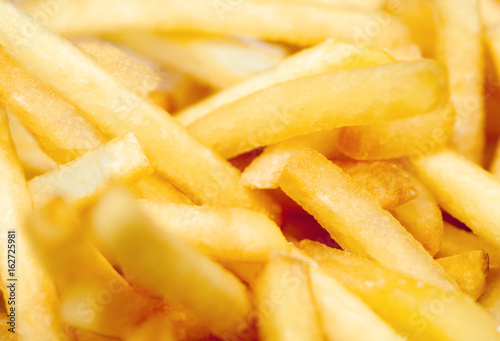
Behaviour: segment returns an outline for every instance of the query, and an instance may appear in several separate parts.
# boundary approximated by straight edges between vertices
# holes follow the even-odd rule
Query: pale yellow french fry
[[[21,341],[38,340],[48,341],[59,340],[69,340],[63,329],[56,312],[56,306],[57,294],[53,283],[36,258],[28,241],[28,237],[24,225],[25,217],[32,211],[32,204],[26,182],[22,173],[9,132],[7,116],[4,110],[0,106],[0,189],[0,205],[4,213],[0,215],[0,242],[5,248],[4,257],[0,257],[1,278],[0,289],[6,299],[9,322],[13,322],[9,326],[17,334],[17,339]]]
[[[356,294],[397,331],[404,337],[410,340],[421,341],[435,341],[450,340],[459,341],[482,340],[500,340],[495,323],[485,310],[461,292],[439,288],[383,267],[378,263],[337,250],[316,242],[302,241],[299,246],[306,254],[316,260],[322,270],[329,275],[338,280]],[[469,328],[472,324],[476,328]]]
[[[466,253],[437,259],[436,261],[444,267],[444,268],[456,282],[462,291],[467,294],[473,299],[476,300],[484,294],[486,290],[486,279],[489,269],[489,265],[488,254],[482,250],[475,250]]]
[[[486,292],[478,301],[490,314],[494,319],[498,327],[500,328],[500,269],[495,269],[489,272],[487,279],[487,288]]]
[[[453,132],[453,126],[455,117],[455,113],[449,105],[437,111],[409,118],[397,120],[391,122],[360,126],[348,127],[341,128],[340,133],[338,147],[340,151],[351,158],[361,160],[381,160],[401,157],[406,156],[423,155],[428,154],[440,149],[448,143]]]
[[[500,268],[500,252],[497,247],[478,236],[470,232],[458,228],[446,222],[444,224],[444,230],[443,239],[441,247],[435,257],[445,257],[452,256],[476,250],[483,250],[489,255],[489,268]]]
[[[500,220],[500,211],[496,206],[500,201],[500,183],[488,172],[456,152],[449,150],[445,150],[438,153],[413,161],[414,165],[420,178],[435,196],[439,205],[450,214],[464,223],[474,232],[497,247],[500,247],[500,228],[498,224]]]
[[[163,202],[181,204],[193,204],[191,200],[170,184],[158,176],[150,175],[139,180],[132,184],[130,188],[138,198],[151,200],[159,202]]]
[[[79,208],[84,208],[101,193],[111,186],[114,182],[131,182],[152,173],[149,162],[133,133],[129,133],[122,138],[115,139],[103,146],[75,160],[52,171],[31,179],[28,184],[35,207],[40,207],[55,197],[60,196]]]
[[[67,35],[95,34],[131,30],[200,32],[205,33],[246,35],[272,41],[282,41],[299,45],[314,45],[328,38],[368,46],[380,46],[386,48],[392,48],[408,41],[408,33],[406,27],[396,18],[383,11],[375,13],[365,13],[286,3],[258,3],[251,1],[236,2],[232,5],[221,1],[192,0],[188,2],[181,0],[151,0],[146,7],[140,0],[127,0],[123,1],[111,0],[83,0],[76,2],[68,2],[61,6],[49,16],[40,10],[47,6],[47,1],[30,2],[23,8],[54,31]]]
[[[348,10],[371,11],[382,10],[386,4],[386,0],[270,0],[252,0],[256,2],[279,3],[292,3],[308,5],[319,6],[323,6],[329,8]]]
[[[413,236],[433,257],[440,249],[443,236],[443,220],[441,211],[434,197],[428,188],[416,177],[410,173],[411,178],[418,194],[416,198],[393,209],[390,212]]]
[[[183,34],[172,34],[168,35],[141,33],[137,32],[111,35],[106,37],[112,40],[125,45],[149,59],[154,61],[165,67],[190,75],[202,83],[207,84],[217,89],[231,86],[256,73],[264,71],[272,67],[282,59],[234,38],[205,35]]]
[[[89,120],[109,135],[115,137],[131,132],[136,136],[158,174],[164,177],[196,203],[205,203],[219,206],[252,208],[267,212],[275,217],[279,216],[279,208],[263,195],[251,191],[239,183],[239,171],[190,136],[177,122],[161,109],[148,100],[142,99],[101,69],[78,49],[71,44],[41,25],[10,3],[0,1],[0,44],[27,69],[59,92],[70,102],[78,106]],[[72,6],[74,2],[69,2],[63,7]]]
[[[308,340],[315,341],[323,339],[318,313],[312,297],[308,264],[289,256],[277,255],[272,257],[255,285],[255,293],[257,305],[259,332],[260,339],[265,341],[284,340]]]
[[[364,256],[370,257],[378,261],[384,266],[407,274],[424,282],[430,283],[448,289],[457,287],[444,270],[404,228],[390,213],[383,209],[373,196],[369,194],[337,166],[318,153],[312,150],[305,150],[290,159],[284,169],[279,181],[280,186],[286,194],[292,198],[314,217],[330,234],[335,241],[345,250]]]
[[[482,42],[482,30],[479,11],[479,0],[436,0],[436,7],[437,23],[436,58],[447,67],[449,76],[451,101],[456,114],[452,144],[453,148],[470,159],[480,164],[482,160],[484,144],[484,122],[485,118],[483,92],[484,54]]]
[[[76,45],[95,61],[101,67],[110,73],[135,93],[140,96],[147,97],[149,93],[156,89],[159,85],[161,81],[161,77],[154,72],[147,66],[133,59],[123,51],[109,43],[98,40],[84,40]]]
[[[277,143],[299,135],[346,126],[379,123],[414,116],[439,109],[445,105],[447,100],[447,85],[445,71],[437,62],[430,60],[419,60],[345,70],[297,79],[278,84],[252,94],[237,101],[218,108],[189,127],[188,131],[200,141],[226,158],[233,157],[261,146]]]
[[[115,258],[127,274],[135,277],[137,282],[152,293],[163,297],[168,301],[182,304],[196,313],[212,332],[223,337],[225,334],[234,332],[250,311],[250,303],[245,286],[232,274],[174,235],[163,231],[143,215],[135,200],[123,191],[117,189],[107,194],[97,205],[92,214],[92,226],[94,233],[106,252]]]
[[[140,206],[153,222],[164,231],[177,236],[195,247],[203,253],[217,260],[229,262],[233,261],[248,262],[265,261],[273,251],[287,251],[289,247],[287,242],[278,226],[263,214],[246,209],[232,208],[222,209],[189,205],[167,204],[143,200],[140,200]]]
[[[348,290],[335,279],[325,274],[320,269],[312,269],[310,274],[311,278],[311,284],[314,301],[317,307],[324,331],[327,340],[332,341],[340,340],[361,341],[371,340],[374,341],[401,341],[402,337],[395,332],[390,326],[377,315],[356,295]]]
[[[187,108],[175,116],[183,125],[188,126],[221,106],[234,102],[253,93],[273,85],[298,78],[348,68],[384,64],[394,62],[393,58],[381,50],[372,48],[359,48],[355,46],[336,42],[329,40],[310,48],[306,49],[285,59],[275,67],[258,75],[252,77],[236,85],[223,90]]]

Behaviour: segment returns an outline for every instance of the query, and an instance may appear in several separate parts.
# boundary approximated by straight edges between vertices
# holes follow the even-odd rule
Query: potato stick
[[[500,25],[500,3],[496,0],[479,0],[480,8],[481,20],[484,27],[487,28],[495,26]]]
[[[486,290],[486,278],[489,268],[488,254],[482,250],[476,250],[465,253],[435,260],[444,267],[444,268],[456,282],[462,291],[470,296],[472,299],[476,300],[484,294]]]
[[[122,138],[114,139],[107,144],[71,162],[43,175],[33,178],[28,184],[35,207],[40,207],[48,201],[55,197],[60,196],[79,208],[84,208],[101,193],[115,182],[131,182],[151,173],[151,167],[138,142],[131,132]]]
[[[36,22],[10,3],[0,2],[0,44],[24,66],[80,108],[89,120],[109,135],[116,137],[129,132],[134,133],[158,174],[164,177],[196,203],[205,203],[220,206],[252,208],[268,212],[275,217],[279,215],[277,207],[266,198],[239,185],[240,173],[228,163],[203,146],[186,132],[176,121],[151,102],[142,99],[115,80],[107,73],[98,67],[76,48]],[[72,6],[73,2],[68,2],[67,6]],[[27,44],[18,44],[23,40]]]
[[[486,292],[477,302],[486,309],[494,319],[498,327],[500,327],[500,269],[495,269],[490,272],[487,278],[487,288]]]
[[[42,174],[57,167],[57,165],[40,147],[38,143],[31,133],[28,131],[16,117],[12,115],[8,115],[9,123],[9,127],[13,142],[20,162],[23,168],[25,176],[28,180],[36,176]]]
[[[464,223],[475,233],[496,246],[500,248],[500,230],[498,224],[500,220],[500,211],[496,206],[500,201],[500,183],[489,173],[460,155],[456,152],[449,150],[446,150],[414,161],[414,165],[421,180],[431,190],[440,206],[453,216]]]
[[[159,202],[164,202],[180,204],[192,204],[192,201],[170,184],[158,176],[154,175],[150,175],[139,180],[131,185],[131,189],[138,198],[151,200]]]
[[[176,117],[183,125],[188,126],[221,106],[234,102],[253,93],[273,85],[294,79],[307,76],[344,69],[372,65],[386,64],[395,61],[392,57],[381,50],[373,48],[359,48],[351,45],[335,42],[329,40],[318,45],[301,51],[285,59],[275,67],[229,88],[224,89],[210,97],[197,103],[178,113]]]
[[[285,340],[305,340],[318,341],[323,339],[319,318],[313,299],[310,282],[308,265],[297,259],[281,255],[277,255],[272,258],[259,278],[255,286],[255,292],[257,305],[259,332],[260,339],[264,341]]]
[[[440,249],[443,236],[443,220],[441,211],[435,199],[429,189],[422,184],[420,180],[412,174],[410,174],[412,180],[418,194],[416,198],[389,211],[413,236],[433,257]]]
[[[435,151],[443,147],[448,143],[453,132],[453,127],[455,114],[450,105],[436,111],[409,118],[397,120],[390,122],[367,125],[341,128],[340,133],[338,147],[340,151],[351,158],[359,160],[382,160],[403,157],[403,156],[424,155]]]
[[[154,294],[162,296],[168,301],[181,304],[194,311],[202,319],[214,334],[222,336],[226,333],[234,332],[250,311],[250,303],[245,287],[230,273],[191,246],[175,236],[162,231],[144,216],[133,198],[117,190],[106,195],[98,204],[92,214],[92,227],[98,240],[107,252],[115,257],[126,273],[137,278],[137,282]]]
[[[308,241],[302,241],[300,247],[307,255],[315,259],[323,271],[339,281],[360,297],[380,316],[403,336],[411,340],[419,341],[442,340],[464,341],[477,340],[499,340],[500,336],[492,319],[482,308],[461,292],[442,289],[419,281],[395,271],[387,269],[375,262],[355,256],[339,250],[332,249],[320,243]],[[476,328],[469,328],[472,324]]]
[[[249,166],[245,168],[240,180],[243,185],[262,189],[275,188],[279,187],[277,183],[280,175],[289,158],[296,153],[304,148],[309,148],[317,150],[328,158],[333,158],[341,155],[337,149],[338,128],[331,130],[321,131],[295,137],[277,144],[266,147],[262,154],[255,158]]]
[[[34,249],[40,261],[54,280],[60,295],[61,308],[61,318],[72,325],[109,336],[122,337],[126,335],[146,317],[155,307],[152,300],[144,298],[134,291],[128,282],[116,272],[111,265],[97,250],[87,238],[75,212],[61,199],[55,199],[39,209],[29,218],[27,224]]]
[[[78,111],[57,94],[29,73],[16,61],[8,55],[0,47],[0,97],[6,103],[10,110],[36,138],[45,152],[58,163],[66,163],[97,147],[106,140],[100,131],[79,115]]]
[[[313,297],[319,312],[325,334],[328,341],[344,340],[357,341],[364,341],[368,340],[377,341],[401,341],[402,337],[398,335],[390,326],[377,315],[356,295],[347,289],[335,279],[329,276],[317,269],[313,269],[310,274]]]
[[[277,143],[299,135],[346,126],[376,123],[410,117],[441,108],[447,99],[445,71],[437,62],[429,60],[402,62],[340,71],[301,78],[272,86],[215,110],[189,127],[188,131],[200,141],[226,158],[233,157],[261,146]],[[397,92],[392,91],[397,88]]]
[[[126,33],[122,34],[108,35],[107,38],[125,45],[149,59],[154,61],[165,67],[173,69],[190,75],[202,83],[207,84],[215,88],[225,88],[239,82],[256,73],[264,71],[272,67],[282,59],[277,56],[270,54],[234,38],[202,35],[176,34],[165,35],[142,33]]]
[[[288,244],[278,226],[264,215],[247,209],[233,208],[221,209],[188,205],[166,204],[149,201],[141,200],[140,205],[149,218],[165,231],[182,239],[194,246],[203,253],[217,260],[226,261],[266,261],[271,253],[278,250],[288,251]]]
[[[381,207],[378,202],[337,166],[318,153],[312,150],[305,150],[290,159],[284,169],[279,181],[280,186],[286,194],[292,198],[314,217],[330,234],[335,241],[345,250],[364,256],[370,257],[380,262],[385,267],[403,272],[424,282],[430,283],[448,289],[456,287],[440,265],[438,265],[419,243],[401,226],[397,220]]]
[[[408,41],[408,32],[399,19],[381,11],[377,13],[364,13],[285,3],[257,3],[250,1],[244,1],[235,6],[203,0],[192,0],[188,2],[181,0],[150,0],[147,7],[139,0],[83,0],[76,2],[67,2],[50,16],[38,16],[40,9],[48,6],[46,1],[26,4],[23,8],[54,31],[67,35],[83,35],[135,30],[146,31],[175,31],[209,33],[225,35],[230,34],[246,35],[270,41],[281,41],[304,46],[317,44],[329,38],[359,45],[392,48]],[[102,11],[103,6],[107,11]]]
[[[371,11],[382,10],[386,4],[386,0],[270,0],[252,0],[256,2],[279,3],[291,3],[308,5],[319,6],[323,6],[328,8],[341,9],[353,10],[362,11]]]
[[[489,259],[489,268],[500,268],[500,252],[497,248],[480,237],[470,232],[458,228],[446,222],[444,224],[444,230],[443,239],[441,247],[435,257],[444,257],[456,255],[476,250],[482,250],[488,253]]]
[[[438,31],[436,46],[436,57],[447,67],[449,76],[451,101],[456,114],[452,144],[453,148],[470,159],[480,164],[482,159],[484,143],[484,120],[485,116],[483,99],[484,57],[482,42],[482,30],[479,15],[479,0],[436,0]]]
[[[13,312],[13,316],[8,316],[10,323],[12,317],[14,318],[14,325],[9,325],[17,335],[17,339],[21,341],[38,340],[44,341],[63,340],[70,340],[63,331],[55,310],[57,294],[52,281],[40,265],[28,243],[24,222],[26,215],[30,213],[32,206],[28,189],[10,137],[6,113],[0,106],[0,161],[0,206],[4,213],[0,215],[0,244],[5,246],[5,256],[0,258],[1,277],[0,288],[7,303],[6,307],[9,315]],[[14,269],[10,268],[7,255],[15,256]],[[9,278],[21,279],[17,281],[9,281]],[[15,248],[15,253],[7,251]],[[15,242],[8,242],[9,238]],[[8,247],[8,245],[15,245],[15,247]],[[13,293],[11,297],[11,289]]]
[[[110,73],[135,93],[140,96],[147,97],[149,93],[157,88],[161,81],[161,77],[154,72],[147,66],[133,59],[123,51],[109,43],[97,40],[86,40],[77,44],[77,46],[96,62],[101,67]]]

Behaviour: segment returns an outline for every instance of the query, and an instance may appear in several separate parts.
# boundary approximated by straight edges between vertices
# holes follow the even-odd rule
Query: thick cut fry
[[[59,92],[70,102],[78,106],[90,121],[111,136],[116,137],[130,132],[134,133],[158,174],[164,177],[196,203],[205,203],[220,206],[254,208],[278,216],[277,208],[269,199],[247,189],[239,184],[239,172],[228,163],[203,146],[186,132],[176,121],[151,102],[140,98],[96,65],[77,48],[39,24],[32,18],[22,12],[10,3],[0,1],[0,44],[27,69]],[[73,6],[73,2],[67,2],[63,9]]]
[[[261,340],[266,341],[308,340],[315,341],[323,340],[318,314],[312,296],[308,265],[297,259],[286,256],[277,255],[272,258],[259,278],[255,286],[255,292],[259,317],[259,332]]]
[[[485,117],[483,99],[484,57],[482,41],[482,31],[479,10],[479,0],[436,0],[438,31],[436,46],[436,57],[447,67],[449,76],[451,101],[453,105],[456,115],[452,145],[459,152],[477,163],[481,163],[484,144],[484,121]]]
[[[489,173],[456,152],[449,150],[445,150],[438,153],[414,161],[414,165],[422,181],[431,190],[440,206],[450,214],[464,223],[475,233],[500,248],[500,227],[498,223],[500,219],[500,211],[497,206],[500,201],[500,183]]]
[[[75,212],[60,199],[55,199],[34,213],[29,219],[27,224],[30,234],[30,238],[40,261],[54,280],[60,295],[61,308],[61,318],[72,325],[109,336],[122,337],[131,332],[155,307],[154,302],[144,298],[134,291],[124,278],[119,275],[102,255],[98,252],[87,238]]]
[[[351,45],[335,42],[329,40],[318,45],[301,51],[287,58],[270,70],[250,78],[232,87],[225,89],[202,101],[191,106],[177,114],[176,118],[184,125],[188,126],[221,106],[234,102],[253,93],[273,85],[294,79],[337,70],[372,65],[387,64],[395,60],[382,50],[371,48],[361,48]]]
[[[332,237],[344,249],[365,256],[369,256],[388,268],[401,271],[423,281],[446,288],[455,288],[454,284],[445,272],[413,237],[401,226],[397,220],[381,207],[378,202],[337,166],[315,151],[305,150],[290,159],[280,178],[279,183],[283,191],[314,216],[319,223],[329,232]]]
[[[192,201],[170,184],[161,178],[155,175],[151,175],[143,178],[131,185],[131,189],[138,198],[147,199],[160,202],[164,202],[180,204],[192,204]]]
[[[108,188],[115,182],[131,182],[151,173],[151,167],[136,138],[131,132],[122,138],[118,138],[68,164],[60,166],[56,169],[43,175],[33,178],[28,184],[35,207],[39,207],[55,197],[60,196],[79,208],[84,208],[97,196]]]
[[[500,327],[500,269],[493,269],[489,274],[487,280],[487,289],[485,294],[480,298],[478,302],[489,312],[494,319],[498,327]]]
[[[221,261],[243,261],[250,262],[267,260],[271,252],[280,250],[284,251],[288,250],[288,245],[278,226],[264,215],[250,210],[235,208],[221,209],[188,205],[164,204],[141,200],[141,207],[148,216],[163,230],[175,235],[194,246],[206,255]]]
[[[416,240],[420,242],[425,249],[433,256],[437,253],[440,248],[443,237],[443,220],[441,211],[437,204],[436,200],[426,186],[414,175],[410,174],[412,182],[418,193],[418,197],[391,210],[391,214],[411,233]]]
[[[227,158],[233,157],[261,146],[277,143],[293,137],[321,130],[327,130],[339,127],[376,123],[414,116],[441,108],[447,100],[447,96],[445,71],[437,62],[429,60],[420,60],[346,70],[305,77],[272,86],[215,110],[189,127],[189,132],[203,143]]]
[[[299,246],[305,253],[316,260],[323,271],[335,278],[359,296],[379,315],[403,336],[410,340],[421,341],[437,341],[448,340],[459,341],[482,340],[500,340],[495,324],[485,311],[464,294],[458,291],[447,290],[430,285],[397,272],[386,269],[378,263],[337,250],[316,242],[302,241]],[[470,329],[471,324],[476,327]]]
[[[425,155],[435,151],[441,148],[447,144],[452,134],[455,115],[450,105],[435,112],[428,113],[405,119],[396,120],[391,122],[370,125],[350,127],[345,127],[340,130],[339,142],[338,147],[340,151],[351,158],[361,160],[379,160],[403,157],[404,156]]]
[[[233,6],[223,2],[200,0],[185,1],[181,0],[151,0],[146,7],[140,0],[82,0],[77,2],[67,2],[49,17],[45,16],[39,17],[40,9],[48,6],[47,1],[41,1],[24,6],[25,10],[36,17],[54,31],[67,35],[93,34],[134,30],[198,32],[220,34],[235,34],[251,36],[273,41],[281,41],[304,46],[316,44],[330,38],[340,41],[368,46],[378,46],[386,48],[393,48],[406,43],[409,39],[407,30],[399,19],[381,11],[377,13],[364,13],[331,9],[313,6],[284,3],[257,3],[250,1],[239,2]],[[104,6],[106,11],[101,11]]]
[[[190,75],[202,83],[218,88],[224,88],[234,84],[254,74],[270,68],[280,61],[279,57],[261,50],[234,38],[200,35],[178,34],[165,35],[142,33],[128,33],[124,34],[107,36],[114,41],[127,46],[161,65]]]
[[[106,195],[98,204],[92,214],[92,224],[95,234],[105,250],[115,258],[128,274],[134,276],[140,284],[154,294],[160,295],[169,301],[180,303],[193,310],[205,322],[212,332],[218,335],[234,332],[250,311],[250,303],[245,287],[233,275],[186,243],[172,235],[160,230],[141,213],[133,198],[117,190]]]
[[[7,115],[0,105],[0,206],[3,212],[0,216],[0,244],[5,248],[4,257],[0,257],[1,279],[0,288],[6,300],[8,314],[14,311],[15,324],[8,327],[13,327],[20,341],[41,340],[45,341],[64,340],[68,339],[63,331],[55,311],[55,305],[57,294],[52,281],[41,267],[29,245],[24,224],[25,217],[33,209],[28,189],[15,153],[14,147],[9,134]],[[10,237],[15,242],[7,242]],[[14,282],[8,279],[21,279]]]
[[[330,341],[345,340],[354,341],[364,341],[368,340],[375,341],[400,341],[401,337],[377,315],[357,296],[348,290],[336,280],[317,269],[311,269],[311,283],[314,300],[317,307],[327,340]]]
[[[486,241],[480,237],[474,234],[458,228],[446,222],[444,224],[444,231],[442,245],[435,257],[445,257],[452,256],[476,250],[483,250],[489,255],[489,268],[500,268],[500,251],[492,244]]]
[[[444,268],[456,282],[462,291],[467,294],[472,298],[476,300],[484,294],[486,290],[486,278],[489,268],[488,254],[482,250],[476,250],[465,253],[448,257],[437,259],[436,261],[444,267]]]

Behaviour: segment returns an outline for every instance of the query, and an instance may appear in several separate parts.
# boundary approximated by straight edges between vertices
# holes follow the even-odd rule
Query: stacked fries
[[[84,341],[259,340],[268,341],[371,340],[500,341],[500,147],[495,146],[500,136],[500,0],[149,0],[44,0],[0,1],[0,207],[0,240],[1,340]]]

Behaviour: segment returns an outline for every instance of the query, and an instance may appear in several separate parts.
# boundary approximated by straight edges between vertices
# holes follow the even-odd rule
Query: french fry
[[[479,0],[480,7],[480,11],[482,23],[485,28],[487,28],[495,26],[500,25],[500,3],[496,0]]]
[[[500,74],[500,21],[497,26],[492,27],[487,30],[486,35],[486,40],[489,51],[492,58],[496,73],[497,79]],[[495,151],[493,160],[490,167],[492,173],[498,178],[500,178],[500,148],[497,144]],[[497,3],[499,7],[500,10],[500,4]]]
[[[174,34],[166,35],[142,33],[127,33],[108,36],[112,40],[128,47],[165,67],[190,75],[202,83],[207,84],[217,89],[230,86],[256,73],[264,71],[274,66],[282,58],[258,49],[235,38],[187,34]]]
[[[97,205],[92,214],[92,228],[98,240],[107,254],[114,256],[127,274],[135,277],[140,284],[150,292],[163,297],[168,301],[182,304],[194,311],[216,336],[234,332],[250,311],[250,303],[245,287],[233,275],[180,239],[159,229],[142,214],[134,199],[122,191],[116,190],[106,195]]]
[[[391,122],[368,125],[349,127],[345,127],[340,130],[338,147],[340,151],[351,158],[359,160],[379,160],[397,158],[406,156],[423,155],[433,152],[440,149],[448,143],[453,132],[453,126],[455,115],[450,105],[435,112],[428,113],[409,118],[397,120]]]
[[[78,106],[89,120],[110,136],[117,137],[129,132],[134,133],[158,174],[164,177],[196,203],[208,203],[219,206],[252,208],[266,212],[279,219],[279,208],[262,195],[251,191],[239,184],[239,172],[228,163],[203,146],[186,132],[176,121],[151,102],[140,98],[96,65],[77,48],[39,24],[32,18],[22,12],[10,3],[0,1],[0,43],[9,54],[13,56],[28,70],[58,91],[70,102]],[[19,41],[31,42],[19,45]]]
[[[482,250],[477,250],[457,255],[436,259],[436,261],[444,267],[444,268],[456,282],[462,291],[467,294],[473,299],[476,300],[484,294],[486,290],[486,278],[489,268],[488,254]]]
[[[440,249],[443,236],[443,220],[441,211],[434,197],[427,187],[413,174],[409,173],[412,181],[418,193],[418,197],[389,211],[413,236],[433,257]]]
[[[56,169],[30,180],[28,184],[35,207],[40,207],[55,197],[60,196],[72,204],[83,209],[116,181],[131,182],[149,174],[152,172],[149,161],[143,152],[136,138],[132,133],[116,139],[68,164],[60,166]]]
[[[437,62],[429,60],[420,60],[346,70],[300,78],[272,86],[215,110],[189,127],[188,131],[200,141],[226,158],[233,157],[261,146],[277,143],[299,135],[346,126],[351,126],[389,121],[414,116],[441,108],[447,100],[446,79],[444,70]],[[395,88],[399,89],[396,93],[390,92]],[[315,89],[314,93],[306,89]]]
[[[500,268],[500,253],[496,247],[492,244],[487,242],[480,237],[470,232],[458,228],[446,222],[444,224],[444,231],[442,244],[436,256],[440,258],[445,257],[452,256],[477,250],[483,250],[489,255],[489,268]]]
[[[265,261],[273,251],[288,251],[288,245],[278,226],[264,215],[250,210],[236,208],[220,209],[188,205],[166,204],[149,201],[141,200],[140,205],[149,218],[165,231],[182,239],[194,246],[203,253],[218,260],[229,262],[233,261],[248,262]]]
[[[308,241],[302,241],[299,245],[300,249],[315,260],[323,271],[339,281],[360,297],[380,316],[404,337],[415,341],[444,340],[464,341],[475,340],[500,340],[495,324],[486,311],[461,292],[439,288],[383,267],[378,263],[338,250],[330,248],[320,243]],[[468,323],[457,323],[457,321],[465,321]],[[478,328],[470,328],[471,324]]]
[[[449,76],[451,101],[456,114],[452,144],[453,148],[470,159],[481,164],[484,145],[484,121],[485,117],[483,100],[484,62],[484,56],[482,42],[482,31],[479,10],[479,0],[436,0],[436,13],[438,26],[436,44],[436,58],[447,67]]]
[[[53,282],[40,265],[28,243],[28,237],[24,225],[24,219],[30,212],[32,208],[29,192],[10,137],[6,112],[0,106],[0,189],[0,204],[4,213],[0,215],[0,244],[6,247],[5,256],[0,258],[1,276],[0,289],[6,299],[9,322],[14,324],[9,326],[17,334],[18,340],[44,340],[48,341],[57,340],[69,340],[57,316],[55,309],[57,294]],[[17,281],[9,281],[7,277],[10,272],[13,276],[8,277],[22,280]],[[9,238],[15,242],[8,242]],[[14,249],[14,253],[7,251]],[[16,245],[8,248],[7,245]],[[10,254],[10,263],[7,259]]]
[[[289,3],[304,4],[318,6],[323,6],[329,8],[348,10],[366,11],[368,12],[378,10],[382,10],[385,5],[386,0],[273,0],[269,1],[263,0],[252,0],[257,2],[280,3]]]
[[[450,214],[464,223],[475,233],[497,247],[500,247],[500,231],[497,226],[500,219],[500,212],[495,205],[500,201],[500,183],[489,173],[452,150],[444,150],[438,153],[415,160],[413,163],[421,180],[431,190],[440,206]]]
[[[500,326],[500,269],[494,269],[488,274],[487,281],[487,288],[486,292],[477,302],[486,309],[494,319],[497,325]]]
[[[243,281],[251,286],[255,284],[260,275],[263,271],[267,263],[265,262],[220,262],[223,266],[229,270],[237,276]]]
[[[220,107],[238,100],[267,87],[297,78],[335,71],[342,69],[373,65],[387,64],[395,60],[382,50],[371,48],[359,48],[355,46],[336,42],[330,40],[301,51],[285,59],[275,67],[258,75],[252,77],[232,87],[225,89],[202,101],[191,106],[177,114],[176,117],[183,125],[188,126]]]
[[[284,192],[298,203],[315,218],[330,234],[335,241],[345,250],[364,256],[370,257],[380,262],[385,267],[403,272],[424,282],[430,283],[448,289],[456,287],[440,265],[438,265],[419,243],[401,226],[397,220],[381,207],[378,202],[337,166],[315,151],[305,150],[290,159],[284,169],[279,181],[280,186]]]
[[[308,265],[300,260],[281,255],[277,255],[271,258],[264,271],[258,279],[255,288],[255,292],[259,317],[258,321],[260,338],[265,341],[278,340],[323,340],[318,313],[314,304],[311,289]]]
[[[138,198],[151,200],[159,202],[163,202],[181,204],[192,204],[192,201],[170,184],[159,177],[154,175],[150,175],[139,180],[132,184],[131,189]]]

